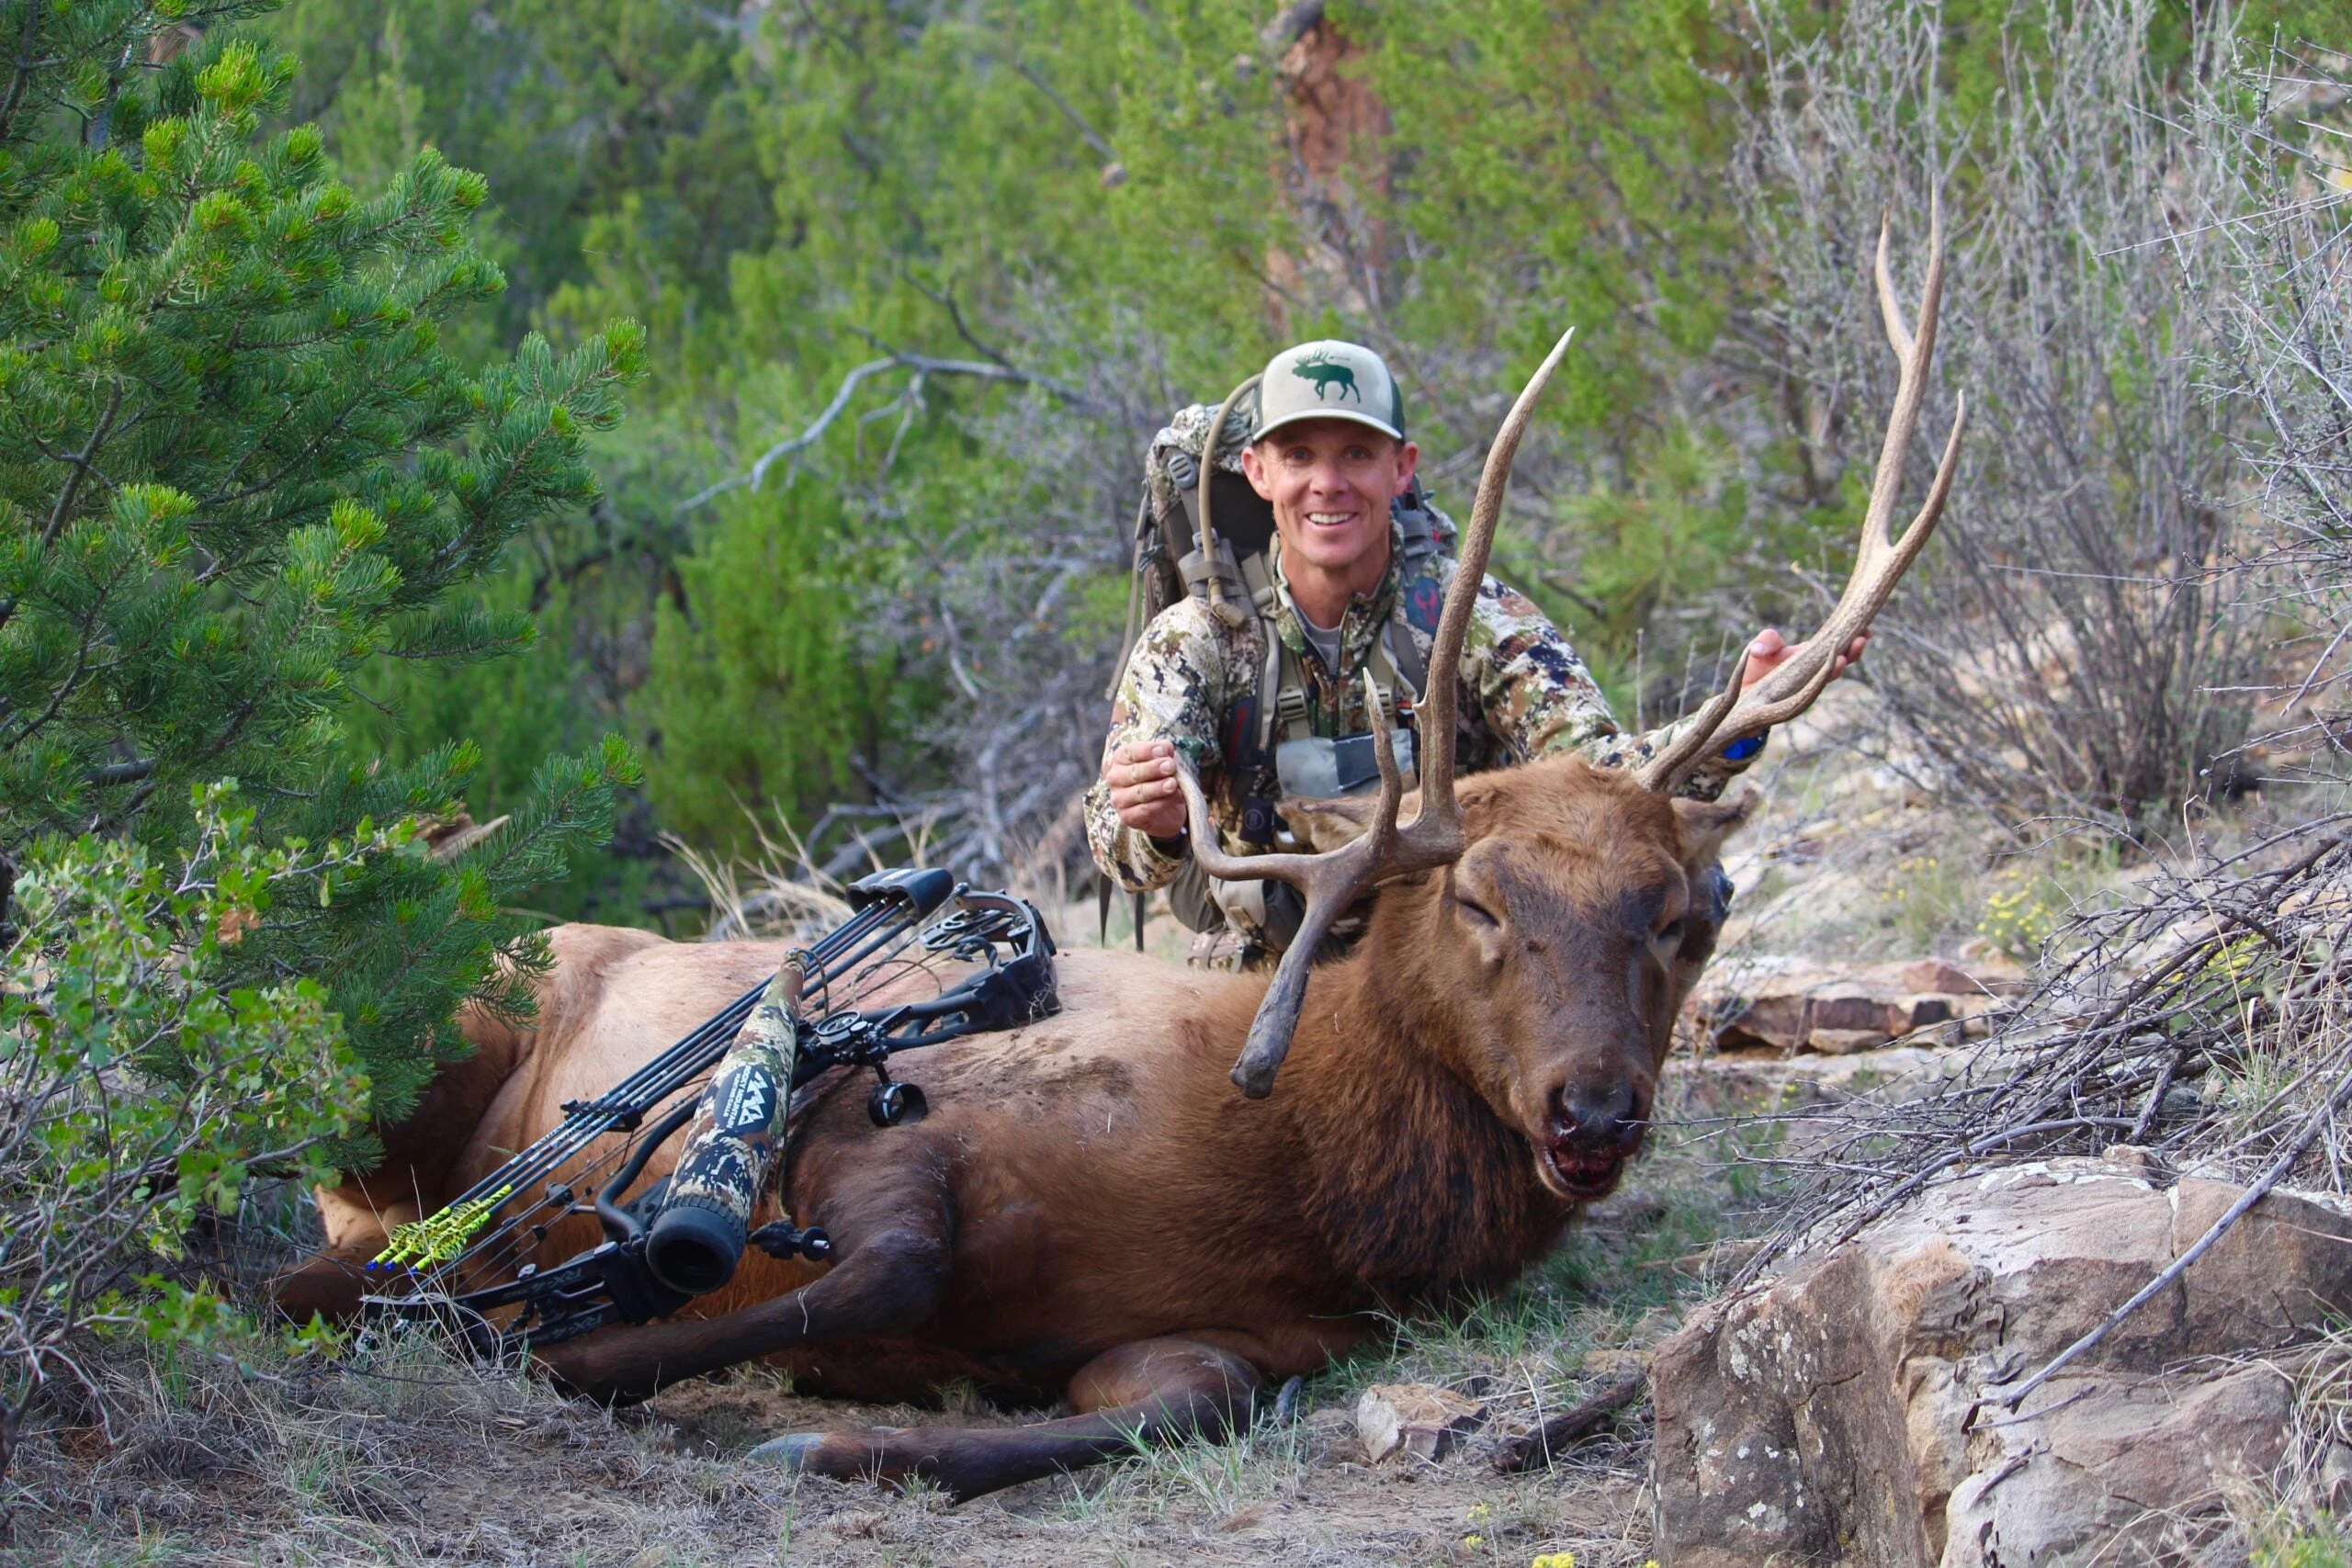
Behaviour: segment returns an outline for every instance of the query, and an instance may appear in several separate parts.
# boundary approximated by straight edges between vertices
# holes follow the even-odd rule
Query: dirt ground
[[[903,1500],[868,1489],[807,1482],[774,1502],[795,1563],[1014,1564],[1522,1563],[1540,1554],[1566,1551],[1599,1568],[1643,1562],[1648,1529],[1641,1454],[1634,1442],[1600,1441],[1555,1472],[1498,1477],[1477,1449],[1432,1463],[1399,1457],[1376,1467],[1363,1462],[1349,1400],[1306,1413],[1292,1428],[1265,1430],[1222,1452],[1211,1447],[1084,1476],[1052,1478],[954,1508],[933,1499]],[[736,1450],[750,1433],[841,1424],[844,1412],[738,1383],[684,1393],[664,1410],[682,1446]]]
[[[1488,1463],[1494,1446],[1621,1375],[1702,1293],[1712,1243],[1756,1220],[1754,1184],[1712,1139],[1664,1137],[1621,1194],[1588,1213],[1555,1253],[1510,1292],[1397,1326],[1391,1339],[1323,1372],[1237,1440],[1161,1450],[956,1506],[940,1495],[796,1478],[741,1457],[761,1440],[789,1431],[948,1422],[985,1426],[1035,1417],[949,1394],[944,1408],[877,1407],[801,1397],[764,1367],[679,1386],[641,1407],[616,1412],[560,1398],[537,1382],[468,1366],[416,1328],[363,1339],[330,1363],[187,1355],[115,1362],[107,1403],[64,1411],[29,1437],[0,1495],[8,1522],[0,1563],[292,1568],[438,1564],[484,1568],[687,1568],[781,1563],[983,1568],[1071,1564],[1476,1564],[1513,1568],[1569,1553],[1582,1568],[1636,1568],[1647,1559],[1646,1424],[1641,1409],[1541,1471],[1505,1476]],[[1355,1428],[1355,1402],[1369,1384],[1435,1382],[1476,1399],[1486,1415],[1460,1450],[1432,1463],[1400,1453],[1370,1464]]]

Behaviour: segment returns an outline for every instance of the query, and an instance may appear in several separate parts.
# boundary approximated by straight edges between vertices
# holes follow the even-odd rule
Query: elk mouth
[[[1589,1203],[1607,1198],[1614,1190],[1636,1145],[1616,1145],[1597,1148],[1562,1138],[1550,1138],[1542,1144],[1537,1163],[1540,1179],[1557,1195],[1572,1202]]]

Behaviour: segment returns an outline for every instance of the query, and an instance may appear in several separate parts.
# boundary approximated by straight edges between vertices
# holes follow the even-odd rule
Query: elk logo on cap
[[[1363,399],[1352,368],[1334,362],[1325,354],[1318,353],[1293,366],[1293,375],[1315,384],[1318,402],[1326,400],[1332,386],[1339,386],[1342,399],[1352,393],[1361,405]]]

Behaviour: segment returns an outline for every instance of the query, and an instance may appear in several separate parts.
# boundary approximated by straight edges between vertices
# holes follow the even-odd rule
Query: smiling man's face
[[[1355,422],[1317,419],[1285,424],[1244,452],[1244,470],[1257,493],[1272,502],[1288,574],[1307,570],[1346,581],[1354,592],[1369,591],[1385,569],[1391,501],[1406,492],[1416,468],[1418,448]]]

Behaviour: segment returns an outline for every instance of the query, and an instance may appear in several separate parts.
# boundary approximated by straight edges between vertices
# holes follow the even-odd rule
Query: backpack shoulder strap
[[[1267,555],[1262,552],[1245,557],[1239,564],[1248,601],[1253,610],[1263,646],[1256,713],[1258,723],[1257,744],[1261,754],[1269,754],[1276,741],[1296,739],[1308,733],[1303,674],[1296,667],[1296,660],[1275,632],[1278,591]]]
[[[1417,631],[1433,640],[1442,614],[1445,596],[1438,567],[1439,553],[1433,548],[1414,558],[1408,557],[1395,608],[1384,633],[1400,673],[1417,696],[1428,691],[1429,670],[1419,641],[1411,634]]]

